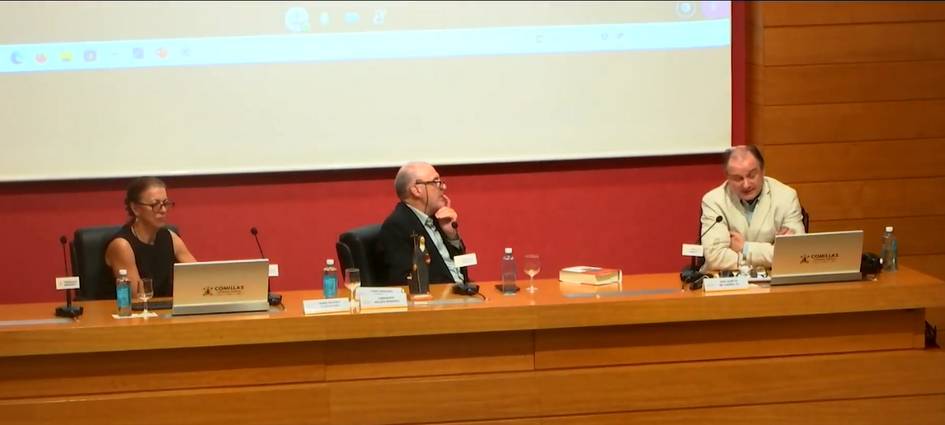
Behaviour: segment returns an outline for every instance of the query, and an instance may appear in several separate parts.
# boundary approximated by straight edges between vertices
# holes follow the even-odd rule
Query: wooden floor
[[[671,274],[627,276],[621,288],[586,288],[542,280],[538,294],[501,295],[486,284],[486,300],[462,302],[443,287],[435,288],[438,302],[401,311],[303,316],[300,301],[322,296],[317,291],[284,293],[286,308],[268,313],[122,320],[111,319],[113,302],[89,302],[84,316],[73,323],[15,322],[49,319],[56,304],[0,305],[0,424],[109,424],[480,424],[722,424],[945,423],[945,352],[924,342],[925,308],[945,305],[945,282],[909,269],[882,276],[879,281],[766,288],[716,295],[679,290],[678,278]]]

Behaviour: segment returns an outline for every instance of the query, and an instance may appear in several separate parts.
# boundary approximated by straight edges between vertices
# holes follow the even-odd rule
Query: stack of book
[[[570,283],[596,285],[605,285],[619,282],[621,278],[621,271],[617,269],[586,266],[574,266],[561,269],[559,273],[559,279],[561,282]]]

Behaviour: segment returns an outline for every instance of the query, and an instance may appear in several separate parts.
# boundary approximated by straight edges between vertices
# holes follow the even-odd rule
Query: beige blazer
[[[780,228],[785,227],[797,234],[805,233],[801,209],[795,190],[771,177],[765,177],[761,193],[750,223],[747,220],[746,211],[736,194],[728,190],[726,183],[706,193],[702,200],[702,232],[706,232],[719,215],[724,219],[714,226],[702,239],[706,262],[703,270],[737,270],[740,253],[730,249],[730,230],[739,232],[744,236],[748,247],[748,262],[753,266],[771,267],[775,235]]]

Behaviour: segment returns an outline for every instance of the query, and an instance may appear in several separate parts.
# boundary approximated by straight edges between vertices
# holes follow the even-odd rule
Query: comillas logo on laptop
[[[800,264],[804,264],[817,263],[817,264],[832,263],[837,261],[839,257],[839,253],[833,252],[835,253],[808,254],[804,254],[800,256]]]
[[[244,285],[218,285],[216,286],[207,286],[203,288],[202,296],[227,296],[242,295],[244,290]]]

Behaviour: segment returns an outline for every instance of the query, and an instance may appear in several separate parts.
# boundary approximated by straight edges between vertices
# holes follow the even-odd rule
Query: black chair
[[[105,263],[105,255],[106,243],[120,230],[122,226],[97,226],[77,229],[74,233],[74,237],[70,245],[72,270],[74,274],[80,277],[80,287],[76,295],[76,300],[98,300],[115,299],[116,295],[115,285],[112,281],[112,271]],[[175,226],[168,226],[173,232],[180,234]]]
[[[802,222],[805,232],[806,233],[810,233],[810,217],[807,211],[802,207],[801,211],[802,215]]]
[[[383,286],[387,284],[384,274],[384,264],[379,239],[381,225],[373,224],[351,229],[341,234],[336,245],[336,249],[342,273],[345,268],[356,267],[360,269],[362,286]]]

